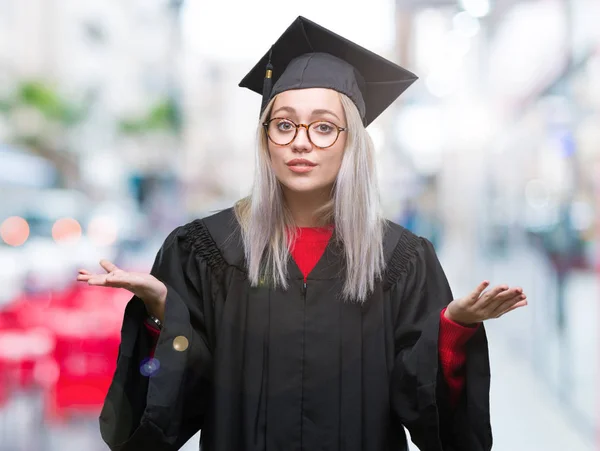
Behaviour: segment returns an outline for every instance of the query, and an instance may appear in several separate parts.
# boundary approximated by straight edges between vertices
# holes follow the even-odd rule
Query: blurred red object
[[[0,331],[0,366],[2,369],[3,383],[7,389],[4,396],[9,397],[10,390],[29,389],[35,382],[36,363],[51,356],[54,351],[55,345],[55,340],[53,335],[48,331],[42,328],[20,329],[13,329],[5,328]]]
[[[0,365],[4,365],[10,378],[9,387],[26,388],[35,385],[45,389],[46,413],[47,419],[54,421],[64,419],[71,413],[89,413],[95,415],[99,413],[114,373],[120,340],[120,329],[125,307],[131,296],[128,291],[75,284],[64,291],[22,296],[11,303],[0,314]],[[47,341],[46,345],[29,337],[33,332],[46,335]],[[2,358],[2,349],[6,356],[14,356],[10,358]]]
[[[110,384],[115,369],[119,343],[119,337],[114,335],[98,336],[89,336],[58,334],[54,355],[59,371],[57,380],[49,389],[47,398],[48,406],[47,414],[54,420],[59,420],[73,412],[87,412],[94,415],[99,413]],[[87,321],[82,317],[82,321]]]
[[[59,368],[59,376],[56,383],[49,392],[48,401],[48,414],[55,419],[61,419],[70,412],[87,413],[95,415],[99,414],[115,370],[120,340],[120,330],[125,306],[131,295],[122,290],[86,286],[69,292],[54,304],[57,306],[45,312],[56,337],[56,346],[54,356]]]

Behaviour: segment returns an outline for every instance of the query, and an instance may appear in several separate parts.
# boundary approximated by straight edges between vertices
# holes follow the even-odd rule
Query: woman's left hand
[[[447,307],[445,314],[447,318],[459,324],[467,326],[472,326],[489,319],[498,318],[508,312],[527,305],[526,295],[523,292],[522,288],[510,288],[505,285],[501,285],[489,290],[484,293],[483,292],[489,285],[489,281],[484,281],[470,294],[462,298],[453,300]]]

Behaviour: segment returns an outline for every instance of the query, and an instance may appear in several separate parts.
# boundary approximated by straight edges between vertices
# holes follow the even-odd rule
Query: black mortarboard
[[[357,106],[366,127],[377,117],[418,78],[415,74],[301,16],[300,15],[286,30],[263,57],[238,85],[263,95],[261,114],[268,103],[276,94],[292,89],[315,88],[330,88],[347,95]]]

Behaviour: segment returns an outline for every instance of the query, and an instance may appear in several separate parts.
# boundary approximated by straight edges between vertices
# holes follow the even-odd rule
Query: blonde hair
[[[318,215],[322,225],[334,223],[336,238],[342,243],[345,259],[345,278],[342,295],[343,299],[362,303],[373,290],[377,279],[381,277],[385,264],[383,252],[384,219],[381,213],[373,143],[363,124],[356,106],[346,95],[339,94],[347,123],[348,134],[341,166],[333,187],[331,200],[321,208]],[[258,150],[255,162],[255,174],[251,195],[236,203],[235,211],[242,230],[242,237],[251,285],[258,286],[260,281],[268,280],[273,286],[287,288],[287,264],[290,254],[286,230],[297,230],[285,203],[281,186],[272,169],[266,136],[263,127],[259,125],[257,136]],[[272,99],[260,119],[260,124],[268,120],[275,99]]]

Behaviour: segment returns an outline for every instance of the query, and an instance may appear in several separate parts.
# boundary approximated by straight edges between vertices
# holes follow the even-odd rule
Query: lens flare
[[[140,372],[142,375],[147,377],[155,375],[160,368],[160,363],[158,359],[152,358],[147,358],[142,361],[140,368]]]

